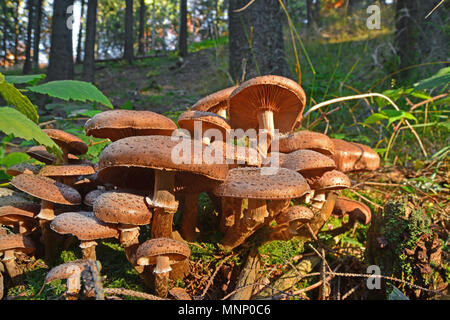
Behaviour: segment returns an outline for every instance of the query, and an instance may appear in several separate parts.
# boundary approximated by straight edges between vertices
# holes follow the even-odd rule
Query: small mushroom
[[[326,200],[326,193],[332,191],[336,191],[346,189],[351,186],[351,182],[347,175],[337,170],[333,170],[325,172],[321,177],[315,179],[309,179],[310,187],[315,191],[314,197],[312,202],[312,206],[318,209],[320,209]]]
[[[127,137],[136,136],[159,135],[163,135],[170,136],[177,127],[175,123],[169,118],[163,115],[151,111],[143,110],[109,110],[97,114],[87,121],[84,128],[87,135],[99,138],[108,138],[112,141],[116,141]]]
[[[314,215],[311,209],[300,205],[296,205],[298,206],[293,206],[289,207],[282,212],[277,216],[276,221],[278,225],[289,225],[287,230],[290,235],[297,235],[297,229],[303,224],[308,222],[313,219]]]
[[[22,271],[17,265],[15,261],[16,259],[15,252],[19,251],[28,254],[34,252],[35,248],[31,240],[27,236],[18,234],[8,234],[6,235],[0,235],[0,253],[3,253],[2,261],[10,277],[14,282],[18,282],[21,275]]]
[[[32,158],[44,163],[48,165],[54,164],[56,161],[56,156],[52,154],[47,151],[45,146],[39,146],[34,146],[27,149],[26,153]],[[67,157],[69,163],[76,163],[81,161],[79,158],[72,154],[68,154]]]
[[[345,197],[338,197],[336,201],[332,214],[336,216],[341,217],[348,215],[350,223],[358,222],[364,224],[368,224],[371,220],[371,211],[369,207],[363,203],[358,201],[349,199]]]
[[[96,254],[95,247],[97,244],[96,240],[110,238],[118,238],[119,232],[114,225],[109,225],[96,218],[93,212],[85,212],[82,211],[78,212],[66,212],[59,215],[54,218],[49,227],[55,232],[61,234],[69,234],[74,236],[80,240],[80,247],[82,250],[84,260],[96,260]]]
[[[74,186],[77,178],[81,176],[87,176],[95,174],[95,171],[93,167],[88,165],[48,165],[39,170],[39,175],[51,178],[55,180],[63,183],[70,186]]]
[[[334,153],[334,143],[327,135],[317,132],[305,130],[295,132],[291,133],[284,136],[279,136],[279,152],[286,153],[290,153],[299,150],[306,149],[315,151],[331,157]]]
[[[163,298],[167,297],[168,291],[168,286],[169,274],[172,269],[171,265],[181,262],[190,257],[190,248],[183,242],[167,238],[156,238],[147,241],[140,245],[136,253],[137,261],[138,265],[144,266],[151,265],[155,265],[153,272],[155,275],[155,290],[157,295]]]
[[[380,158],[378,154],[374,150],[369,147],[362,144],[357,143],[353,142],[349,142],[341,139],[332,139],[335,147],[335,152],[332,158],[335,160],[338,170],[344,172],[371,171],[376,170],[380,165]]]
[[[9,205],[0,207],[0,224],[14,227],[16,233],[23,234],[29,233],[36,225],[36,221],[34,217],[39,213],[40,207],[38,204],[31,203],[27,204],[27,203],[22,204],[18,204],[13,206]]]
[[[43,129],[44,132],[62,149],[63,155],[64,164],[68,164],[68,154],[80,155],[85,154],[88,150],[88,146],[79,138],[72,134],[56,129]]]
[[[209,95],[196,102],[191,108],[191,110],[212,112],[217,114],[225,119],[227,116],[227,100],[230,95],[238,86],[232,86]]]
[[[7,174],[11,176],[15,176],[23,173],[24,174],[37,174],[39,171],[41,169],[37,166],[27,163],[19,163],[9,167],[6,171],[6,175]]]

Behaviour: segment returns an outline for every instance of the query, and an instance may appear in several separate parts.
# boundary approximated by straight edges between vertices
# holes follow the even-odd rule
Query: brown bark
[[[85,0],[81,0],[81,5],[80,22],[78,35],[77,42],[77,47],[76,52],[77,50],[76,59],[76,64],[81,64],[82,62],[82,57],[81,59],[82,51],[82,40],[83,28],[82,19],[84,15]]]
[[[41,32],[42,16],[42,12],[43,0],[36,0],[37,2],[35,10],[36,18],[34,33],[33,54],[33,61],[32,65],[34,70],[38,70],[39,68],[39,64],[40,44]]]
[[[125,33],[124,38],[125,36],[124,47],[124,58],[129,62],[127,63],[132,63],[134,58],[133,47],[134,40],[133,31],[133,0],[126,0],[125,21]]]
[[[83,72],[83,79],[89,82],[94,83],[95,79],[95,47],[97,11],[97,0],[90,0],[88,3],[88,8],[86,26],[86,30],[84,51]]]
[[[188,55],[187,38],[187,0],[180,0],[180,21],[179,42],[179,53],[181,57],[185,57]]]
[[[138,51],[139,55],[144,55],[145,53],[145,27],[146,23],[145,19],[146,15],[146,11],[147,7],[146,8],[145,0],[140,0],[139,23],[139,37],[138,35],[139,40],[138,47]]]
[[[32,70],[31,53],[32,39],[33,19],[34,11],[34,7],[33,0],[28,0],[27,3],[28,16],[27,27],[27,35],[25,53],[25,60],[23,68],[23,74],[30,74]]]

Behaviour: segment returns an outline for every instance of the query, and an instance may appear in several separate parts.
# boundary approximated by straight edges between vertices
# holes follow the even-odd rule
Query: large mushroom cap
[[[53,179],[42,176],[35,175],[21,174],[22,175],[15,176],[10,183],[15,187],[20,190],[37,198],[53,203],[69,205],[76,205],[81,204],[81,195],[74,189],[66,185],[53,180]]]
[[[203,154],[203,145],[199,142],[194,148],[194,141],[189,139],[184,138],[174,139],[168,136],[142,136],[138,137],[130,137],[119,140],[111,144],[105,148],[99,158],[99,177],[102,181],[114,183],[111,178],[119,176],[131,168],[153,169],[171,171],[183,171],[206,176],[211,179],[217,180],[221,180],[225,179],[228,169],[226,163],[214,163],[208,164],[194,157],[199,157],[199,153]],[[184,162],[179,158],[185,149],[190,150]]]
[[[316,190],[339,190],[348,188],[351,186],[351,182],[347,175],[337,170],[332,170],[324,173],[321,177],[310,184],[311,189]]]
[[[23,173],[26,174],[36,174],[39,172],[40,168],[37,166],[27,163],[19,163],[10,167],[6,170],[6,174],[13,176],[15,176]]]
[[[230,95],[238,86],[232,86],[209,95],[196,102],[191,108],[191,110],[200,111],[205,111],[209,112],[218,113],[219,111],[227,108],[227,100]]]
[[[282,224],[289,223],[294,221],[307,222],[313,219],[314,215],[313,211],[305,206],[297,205],[298,206],[293,206],[289,207],[281,212],[276,218],[277,225],[278,224]]]
[[[341,139],[332,139],[335,147],[335,153],[333,157],[337,165],[337,169],[343,172],[348,172],[372,170],[376,170],[380,165],[380,158],[378,154],[374,150],[369,147],[362,144],[357,143],[353,142],[349,142]]]
[[[257,149],[249,147],[241,146],[216,140],[208,146],[204,148],[211,149],[211,156],[215,158],[215,152],[217,151],[221,152],[227,163],[232,166],[240,165],[255,166],[260,167],[262,161],[261,156]]]
[[[314,132],[306,130],[301,130],[303,131],[298,131],[279,138],[279,152],[286,153],[290,153],[297,150],[306,149],[312,150],[323,154],[329,156],[334,153],[334,145],[332,140],[326,135],[318,132]]]
[[[318,152],[310,150],[298,150],[284,155],[282,158],[281,167],[290,169],[298,172],[305,176],[320,175],[327,171],[334,169],[336,165],[332,159]]]
[[[85,268],[86,266],[87,260],[79,260],[71,261],[57,266],[51,269],[46,276],[43,284],[47,284],[55,280],[59,280],[66,279],[75,274],[76,273],[82,272]]]
[[[146,206],[145,197],[142,196],[124,192],[108,192],[100,195],[94,202],[93,209],[96,218],[107,223],[117,224],[144,225],[151,223],[152,211]]]
[[[48,165],[39,170],[39,175],[54,178],[68,177],[79,176],[86,176],[91,175],[96,173],[93,167],[88,165]]]
[[[296,123],[301,120],[303,111],[306,101],[306,97],[304,92],[300,85],[294,81],[284,77],[272,75],[267,75],[254,78],[243,83],[232,92],[228,100],[228,110],[230,117],[230,123],[233,128],[240,128],[244,130],[251,129],[256,129],[259,127],[258,118],[259,113],[265,111],[272,111],[274,120],[275,129],[278,129],[281,133],[292,131]]]
[[[184,260],[190,256],[190,250],[188,246],[183,242],[175,240],[168,238],[157,238],[148,240],[140,245],[136,252],[137,262],[140,265],[151,265],[156,264],[156,258],[159,256],[165,256],[169,257],[169,263],[174,264]]]
[[[206,131],[210,129],[214,129],[218,130],[223,135],[221,140],[225,140],[227,133],[231,128],[226,119],[212,112],[189,110],[182,113],[179,117],[177,122],[180,128],[184,129],[190,132],[192,139],[194,136],[195,122],[199,123],[202,131],[202,136],[204,136]]]
[[[3,252],[9,250],[14,250],[21,251],[28,254],[29,253],[33,252],[35,249],[33,242],[27,236],[19,234],[9,234],[7,235],[1,235],[0,238],[0,252]]]
[[[231,169],[225,181],[213,190],[214,194],[221,197],[227,197],[249,199],[265,199],[269,200],[299,198],[311,191],[305,178],[300,174],[292,170],[282,168],[278,168],[276,174],[268,175],[263,172],[263,168],[254,168],[247,167]]]
[[[54,231],[60,234],[70,234],[83,241],[89,241],[108,238],[118,238],[119,232],[116,227],[104,223],[96,218],[93,212],[85,212],[82,211],[78,212],[66,212],[59,215],[54,218],[49,227]]]
[[[89,207],[92,207],[96,199],[102,194],[107,192],[111,192],[111,191],[104,189],[95,189],[86,194],[83,200],[83,204],[84,204]]]
[[[112,141],[116,141],[120,139],[132,136],[161,135],[166,135],[170,136],[177,127],[175,123],[169,118],[163,115],[150,111],[124,110],[109,110],[98,114],[97,114],[86,122],[85,127],[86,134],[92,136],[100,138],[108,138]]]
[[[363,203],[358,201],[349,199],[345,197],[340,197],[336,199],[334,208],[332,214],[339,217],[343,217],[345,215],[349,215],[351,220],[357,220],[364,224],[368,224],[371,220],[371,212],[369,207]]]
[[[65,150],[69,153],[79,155],[85,154],[88,150],[88,146],[79,138],[74,135],[61,130],[55,129],[42,129],[57,145],[61,147],[61,149]]]

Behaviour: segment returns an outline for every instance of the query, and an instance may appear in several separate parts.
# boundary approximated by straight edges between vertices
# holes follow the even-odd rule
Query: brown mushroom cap
[[[156,258],[159,256],[164,256],[169,257],[169,263],[174,264],[184,260],[190,256],[190,250],[188,246],[183,242],[175,240],[168,238],[156,238],[148,240],[141,244],[137,250],[136,255],[138,265],[142,265],[144,258],[148,259],[148,265],[156,264]]]
[[[55,129],[43,129],[44,132],[60,147],[68,152],[76,155],[80,155],[85,154],[88,150],[88,146],[79,138],[74,135],[61,130]]]
[[[26,174],[36,174],[40,171],[40,167],[27,163],[19,163],[10,167],[6,170],[6,174],[10,175],[11,176],[15,176],[23,173]]]
[[[57,266],[51,269],[46,276],[43,284],[47,284],[55,280],[59,280],[66,279],[73,275],[75,273],[81,271],[83,271],[86,265],[87,260],[79,260],[71,261]]]
[[[92,207],[96,199],[102,194],[107,192],[111,192],[110,190],[102,189],[95,189],[86,194],[83,200],[83,203],[87,206]]]
[[[0,236],[0,252],[3,252],[9,250],[15,250],[23,252],[28,254],[29,253],[33,252],[35,249],[33,242],[27,236],[19,234],[7,234],[9,235],[4,235]]]
[[[50,178],[36,175],[21,174],[13,178],[10,183],[15,187],[20,190],[37,198],[53,203],[69,205],[76,205],[81,204],[81,196],[76,190],[64,184],[57,182]]]
[[[29,148],[26,152],[29,156],[39,161],[49,165],[55,163],[56,159],[56,156],[48,152],[44,146],[34,146]],[[81,161],[87,161],[85,160],[80,160],[79,158],[72,154],[68,154],[68,159],[69,163],[78,163]]]
[[[209,95],[196,102],[191,108],[191,110],[212,112],[215,113],[219,112],[219,110],[227,108],[227,100],[230,95],[238,86],[232,86]]]
[[[326,172],[319,178],[310,184],[311,189],[316,190],[339,190],[348,188],[351,186],[351,182],[347,175],[337,170],[332,170]]]
[[[109,110],[95,115],[95,116],[87,121],[85,125],[85,131],[88,136],[93,136],[99,138],[108,138],[112,141],[116,141],[123,138],[134,136],[159,135],[166,135],[170,136],[177,127],[175,123],[169,118],[163,115],[150,111],[124,110]]]
[[[288,199],[299,198],[311,191],[305,178],[300,174],[292,170],[283,168],[279,168],[275,175],[267,175],[262,173],[262,168],[254,168],[246,167],[244,168],[236,168],[230,170],[226,180],[213,190],[214,194],[221,197],[227,197],[249,199]]]
[[[145,225],[151,223],[152,211],[147,207],[144,196],[142,196],[124,192],[108,192],[100,195],[94,202],[93,209],[96,218],[106,223],[118,224],[141,225]]]
[[[345,197],[340,197],[336,199],[334,208],[332,214],[339,217],[343,217],[345,215],[349,215],[350,219],[357,220],[362,223],[367,224],[371,221],[371,212],[369,207],[363,203],[358,201],[349,199]]]
[[[230,165],[238,165],[257,166],[257,167],[261,166],[261,156],[257,149],[252,148],[243,146],[235,145],[221,141],[215,141],[205,148],[210,148],[211,152],[211,156],[214,157],[216,150],[221,150],[222,155],[225,159],[226,163]]]
[[[256,129],[259,127],[258,118],[258,113],[265,111],[273,111],[275,129],[278,129],[281,133],[292,131],[296,123],[301,120],[303,111],[306,101],[306,97],[304,92],[300,85],[294,81],[284,77],[272,75],[255,77],[243,83],[232,92],[228,100],[228,110],[230,117],[230,123],[233,128],[239,128],[246,130],[251,128]]]
[[[83,241],[89,241],[108,238],[118,238],[119,232],[115,226],[108,225],[96,218],[93,212],[66,212],[59,215],[54,218],[49,227],[54,231],[60,234],[70,234]]]
[[[332,140],[326,135],[318,132],[314,132],[306,130],[301,130],[303,131],[298,131],[279,138],[279,152],[286,153],[290,153],[297,150],[306,149],[315,151],[323,154],[329,156],[334,153],[334,145]]]
[[[0,207],[0,224],[4,224],[7,225],[14,222],[19,221],[27,221],[31,219],[35,220],[34,219],[35,215],[37,215],[40,210],[40,206],[37,204],[26,204],[20,205],[21,204],[13,206],[9,205]]]
[[[336,161],[337,169],[343,172],[348,172],[372,170],[376,170],[380,165],[380,158],[378,154],[374,150],[369,147],[365,145],[353,142],[349,142],[341,139],[332,139],[335,147],[335,152],[333,158]]]
[[[182,113],[179,117],[177,122],[180,128],[184,129],[190,132],[192,140],[195,137],[194,132],[196,122],[200,123],[201,132],[203,137],[206,131],[210,129],[215,129],[220,131],[222,135],[222,140],[226,140],[227,131],[232,130],[226,119],[216,114],[211,112],[201,111],[195,111],[189,110]]]
[[[48,165],[39,170],[39,175],[54,178],[68,177],[79,176],[86,176],[91,175],[96,173],[93,167],[88,165]]]
[[[131,168],[153,169],[171,171],[183,171],[206,176],[211,179],[217,180],[221,180],[225,179],[228,169],[226,163],[220,164],[195,163],[194,154],[195,156],[194,141],[189,139],[179,139],[173,140],[168,136],[140,136],[126,138],[116,141],[105,148],[99,158],[99,176],[100,180],[114,184],[114,177],[120,177],[123,173]],[[172,157],[172,150],[177,147],[182,143],[186,143],[187,148],[191,147],[190,157],[187,162],[177,163],[173,162]],[[146,182],[149,184],[151,180]]]
[[[310,150],[298,150],[285,155],[280,165],[281,167],[290,169],[298,172],[305,176],[318,175],[322,174],[325,172],[336,168],[334,161],[330,158],[318,152]]]
[[[283,224],[288,223],[294,221],[298,220],[296,221],[306,222],[311,220],[314,216],[314,214],[312,210],[304,206],[299,205],[293,206],[289,207],[281,212],[276,218],[277,225],[278,224]]]

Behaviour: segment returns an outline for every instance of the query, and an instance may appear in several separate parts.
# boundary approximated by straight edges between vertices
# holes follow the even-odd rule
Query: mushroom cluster
[[[43,248],[46,261],[51,264],[63,237],[76,237],[82,252],[81,261],[96,260],[95,248],[101,239],[117,238],[123,246],[127,259],[144,281],[159,297],[166,297],[169,291],[169,278],[180,279],[189,274],[190,241],[194,241],[201,232],[198,222],[198,196],[205,192],[219,202],[217,228],[223,234],[222,247],[231,250],[246,242],[249,237],[264,226],[270,229],[266,240],[285,240],[298,236],[314,237],[332,214],[339,217],[349,214],[351,223],[370,223],[370,209],[362,203],[338,196],[340,190],[350,187],[351,183],[346,173],[377,169],[381,161],[375,151],[364,145],[330,138],[323,134],[305,130],[293,131],[301,122],[306,100],[305,92],[296,82],[283,77],[270,75],[253,78],[239,85],[225,89],[201,99],[190,109],[179,116],[177,123],[162,115],[150,111],[112,110],[99,113],[85,123],[86,135],[113,141],[101,153],[97,165],[77,157],[88,152],[88,146],[76,136],[56,129],[44,130],[63,150],[62,162],[41,147],[31,147],[27,153],[47,165],[42,168],[24,166],[10,169],[9,174],[15,175],[10,184],[23,193],[10,190],[11,195],[0,198],[0,224],[11,226],[16,234],[0,235],[0,245],[4,264],[12,277],[19,273],[13,263],[15,251],[20,250],[27,253],[35,252],[32,239]],[[142,228],[151,228],[151,237],[143,241],[139,236]],[[174,230],[174,216],[178,211],[182,216],[181,228]],[[79,286],[75,285],[70,297],[76,296]],[[256,139],[245,134],[258,131]],[[41,237],[30,238],[37,232]],[[24,194],[36,200],[31,202]]]

